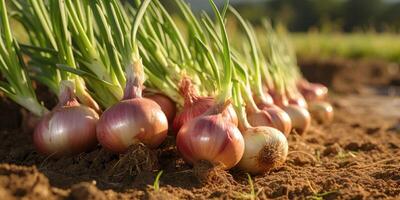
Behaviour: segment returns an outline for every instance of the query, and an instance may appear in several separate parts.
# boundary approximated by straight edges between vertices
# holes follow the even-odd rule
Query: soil
[[[310,131],[305,135],[301,136],[293,134],[289,136],[290,150],[286,164],[266,174],[251,176],[252,188],[247,174],[235,168],[227,172],[206,164],[194,168],[186,164],[179,155],[174,145],[174,139],[171,135],[158,150],[149,150],[141,146],[132,148],[126,155],[115,155],[99,147],[91,151],[76,156],[57,159],[40,155],[35,151],[30,134],[20,128],[22,117],[20,110],[15,104],[3,98],[0,101],[0,199],[251,199],[255,197],[264,199],[400,199],[400,95],[395,73],[394,65],[378,61],[374,64],[370,61],[323,60],[310,59],[299,61],[306,76],[310,80],[323,82],[331,88],[331,101],[335,108],[335,119],[331,125],[320,125],[314,122]],[[381,73],[379,78],[375,77],[376,73],[370,73],[376,69],[386,71],[387,67],[390,72]],[[163,171],[158,182],[154,182],[161,169]]]

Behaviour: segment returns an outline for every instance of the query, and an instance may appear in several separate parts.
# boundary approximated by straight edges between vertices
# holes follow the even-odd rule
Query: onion
[[[125,152],[129,146],[140,143],[142,143],[151,148],[155,148],[161,144],[167,136],[168,126],[168,120],[158,104],[150,99],[142,98],[143,79],[141,67],[143,67],[140,60],[132,64],[134,72],[128,73],[128,76],[123,100],[106,110],[102,115],[97,125],[97,137],[101,145],[112,152],[119,153]]]
[[[44,116],[38,124],[34,132],[33,138],[35,146],[39,152],[48,155],[54,155],[59,156],[80,153],[90,149],[97,144],[96,135],[96,124],[99,118],[98,114],[93,109],[79,104],[75,98],[74,89],[74,84],[69,81],[62,81],[60,86],[61,92],[59,99],[59,104],[49,113]]]
[[[282,110],[278,108],[278,109],[271,107],[272,108],[267,108],[253,112],[247,112],[247,118],[250,125],[255,127],[262,126],[269,126],[278,129],[278,130],[283,132],[287,136],[289,135],[292,128],[291,121],[291,120],[287,113],[286,113]],[[243,127],[240,127],[241,130],[243,130]]]
[[[203,114],[209,109],[215,105],[215,99],[212,97],[200,97],[195,94],[194,88],[192,84],[190,78],[184,77],[180,84],[180,91],[184,98],[184,106],[180,112],[176,116],[173,123],[173,130],[177,133],[184,124],[189,121]],[[225,119],[234,123],[237,127],[238,121],[236,113],[231,105],[230,105],[223,111],[222,115]]]
[[[267,112],[271,117],[271,123],[272,121],[271,127],[273,127],[277,129],[282,132],[285,136],[288,136],[290,134],[292,127],[292,123],[290,117],[285,111],[280,108],[276,106],[267,106],[263,108],[263,111]]]
[[[274,101],[272,97],[269,93],[264,93],[262,98],[258,97],[261,95],[253,95],[254,102],[256,103],[258,108],[264,107],[266,105],[274,105]]]
[[[172,122],[175,116],[176,112],[176,104],[168,97],[160,93],[146,93],[145,92],[144,97],[150,99],[154,101],[159,105],[166,116],[168,121],[171,122]]]
[[[287,94],[288,99],[288,103],[292,105],[295,105],[300,107],[307,108],[308,106],[306,101],[302,94],[301,94],[297,91],[293,91]]]
[[[244,151],[244,143],[242,134],[236,126],[230,121],[225,119],[221,113],[229,106],[226,103],[223,107],[218,105],[212,108],[205,114],[185,123],[177,134],[176,143],[178,150],[186,161],[191,164],[196,164],[197,162],[205,160],[217,165],[221,165],[222,169],[229,169],[236,165],[240,160]]]
[[[277,106],[282,108],[288,105],[289,103],[287,96],[283,94],[281,94],[275,91],[269,90],[269,93],[270,95],[273,99],[275,105],[277,105]]]
[[[297,133],[301,135],[307,131],[311,123],[311,118],[310,114],[307,109],[294,105],[289,105],[283,108],[283,110],[288,114],[290,118],[292,123],[292,127]]]
[[[238,167],[244,170],[253,174],[257,174],[262,173],[268,171],[273,168],[277,167],[283,164],[286,160],[288,152],[288,142],[285,136],[281,132],[274,128],[268,127],[249,127],[243,134],[244,139],[245,143],[245,148],[244,153],[242,158],[238,164]]]
[[[333,121],[334,113],[332,105],[330,103],[326,102],[315,101],[315,102],[310,103],[309,108],[311,115],[316,121],[320,123],[327,124],[331,123]]]
[[[301,80],[297,85],[298,88],[307,101],[315,101],[322,100],[326,99],[326,98],[328,94],[328,88],[325,86],[321,84],[315,83],[311,83],[306,80]]]

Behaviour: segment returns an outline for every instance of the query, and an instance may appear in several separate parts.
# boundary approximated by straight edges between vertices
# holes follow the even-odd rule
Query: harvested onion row
[[[333,120],[333,107],[326,101],[327,91],[326,87],[308,82],[301,76],[291,47],[269,24],[264,23],[268,41],[267,55],[264,55],[258,38],[252,25],[243,19],[236,10],[225,5],[221,14],[212,0],[209,0],[216,17],[216,23],[204,12],[198,20],[183,0],[175,0],[188,28],[188,35],[184,37],[168,12],[159,1],[136,1],[136,6],[123,6],[119,0],[68,1],[56,0],[51,2],[39,1],[48,13],[31,19],[21,17],[50,30],[42,34],[36,31],[30,32],[48,38],[41,42],[32,42],[29,52],[37,49],[41,59],[48,57],[54,59],[49,64],[59,67],[49,73],[53,82],[46,86],[59,90],[59,104],[49,113],[37,102],[32,86],[23,87],[14,83],[16,79],[21,78],[30,83],[18,57],[18,46],[13,41],[8,29],[2,29],[6,44],[0,43],[7,52],[17,52],[11,59],[6,58],[6,52],[0,52],[2,72],[8,80],[11,89],[3,89],[12,98],[19,95],[33,100],[33,105],[13,99],[24,106],[35,105],[30,111],[43,117],[34,132],[34,142],[39,152],[50,155],[62,156],[88,151],[98,143],[104,148],[116,153],[125,153],[131,145],[142,143],[149,148],[158,148],[167,136],[169,125],[176,134],[176,145],[184,160],[193,166],[204,160],[228,170],[235,166],[253,174],[264,173],[285,163],[288,152],[288,139],[292,129],[301,134],[310,127],[310,114],[319,121],[327,123]],[[241,38],[243,48],[230,45],[224,21],[228,11],[236,16],[243,31]],[[10,63],[15,66],[16,76],[8,76],[5,65]],[[102,114],[96,102],[91,99],[92,95],[105,110]],[[2,20],[3,27],[9,27],[7,20]],[[1,17],[7,19],[6,12],[2,9]],[[0,8],[5,8],[4,0],[0,0]],[[62,72],[62,76],[58,78],[54,72]],[[62,79],[61,86],[53,86]],[[91,88],[87,94],[85,83]],[[13,1],[16,6],[24,1]],[[94,102],[93,109],[89,108],[90,102]],[[35,1],[30,0],[31,5],[36,6]],[[41,11],[37,9],[34,14],[39,15]],[[78,98],[86,95],[88,99]],[[9,93],[15,90],[17,94]]]

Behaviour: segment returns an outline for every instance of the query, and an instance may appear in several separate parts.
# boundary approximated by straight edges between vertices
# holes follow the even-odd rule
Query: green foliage
[[[395,62],[400,62],[400,36],[398,35],[386,33],[387,34],[366,33],[342,34],[326,33],[310,33],[306,34],[291,34],[291,38],[299,56],[308,56],[329,57],[336,56],[355,59],[360,58],[373,58],[382,59]]]

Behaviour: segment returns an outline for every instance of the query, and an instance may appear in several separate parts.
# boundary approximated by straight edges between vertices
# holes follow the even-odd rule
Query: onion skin
[[[308,106],[306,99],[303,96],[299,94],[300,95],[295,95],[297,96],[293,98],[289,98],[288,101],[289,104],[294,105],[305,108],[306,108],[307,110]]]
[[[258,174],[266,172],[274,168],[281,166],[286,160],[288,153],[288,142],[285,136],[281,132],[274,128],[268,127],[251,127],[246,130],[243,134],[244,139],[245,143],[245,148],[244,153],[242,158],[238,164],[238,167],[243,170],[252,174]]]
[[[97,137],[101,145],[112,152],[118,153],[122,153],[126,151],[130,145],[136,144],[140,142],[151,148],[156,148],[163,142],[167,135],[168,127],[168,122],[166,117],[157,103],[149,99],[143,98],[136,98],[132,99],[124,100],[106,110],[102,115],[97,126]]]
[[[210,115],[202,115],[184,124],[177,135],[176,142],[177,147],[185,161],[191,164],[195,164],[200,161],[205,160],[217,165],[221,165],[222,169],[229,169],[236,165],[240,160],[244,151],[244,142],[242,134],[236,126],[231,121],[227,120],[220,114],[214,114]]]
[[[327,124],[331,123],[332,122],[334,117],[334,113],[333,108],[331,104],[327,102],[315,101],[317,102],[311,102],[309,106],[309,110],[313,119],[315,119],[318,123]]]
[[[154,101],[159,105],[166,116],[168,121],[171,122],[173,121],[176,114],[176,104],[168,97],[162,94],[156,93],[154,94],[145,94],[144,97],[150,99]]]
[[[78,105],[64,106],[56,107],[53,111],[44,116],[35,129],[33,137],[34,143],[38,151],[43,154],[49,155],[62,156],[80,153],[91,149],[97,144],[96,133],[96,124],[99,118],[98,114],[91,108],[77,104]]]
[[[270,107],[264,107],[263,110],[268,113],[271,117],[271,121],[272,123],[271,127],[273,127],[277,129],[283,133],[286,137],[288,137],[292,129],[292,123],[290,117],[285,111],[280,108],[276,106],[272,106]]]
[[[283,108],[283,110],[288,114],[290,118],[292,123],[292,127],[296,132],[297,133],[301,135],[305,133],[308,129],[310,126],[311,122],[311,118],[310,114],[307,109],[294,105],[289,105]]]
[[[125,153],[131,145],[142,143],[151,148],[156,148],[162,143],[167,136],[168,128],[168,120],[164,113],[156,102],[150,99],[142,98],[144,76],[143,67],[140,59],[134,61],[131,65],[126,68],[127,80],[124,92],[123,100],[109,108],[103,113],[97,125],[97,137],[101,145],[105,148],[115,153]]]
[[[256,104],[259,108],[262,107],[264,107],[266,105],[274,105],[274,101],[272,97],[269,93],[264,93],[263,96],[263,98],[260,98],[259,95],[253,95],[253,99]]]
[[[215,99],[211,97],[197,97],[190,102],[185,101],[185,103],[184,107],[181,112],[176,115],[174,120],[173,123],[173,130],[177,133],[185,123],[203,114],[208,110],[215,105]],[[224,119],[230,121],[237,126],[238,124],[238,119],[235,111],[231,105],[229,105],[225,111],[223,111],[222,115]]]
[[[301,93],[305,98],[308,101],[319,101],[324,100],[327,98],[328,94],[328,88],[325,86],[321,84],[315,83],[311,83],[306,80],[301,80],[297,85],[298,88]]]
[[[273,99],[275,105],[277,105],[277,106],[282,108],[289,105],[289,101],[286,95],[277,93],[277,92],[270,90],[269,93],[270,95]]]
[[[184,98],[184,105],[181,111],[175,117],[173,124],[173,129],[175,133],[178,133],[182,126],[187,122],[203,114],[208,110],[215,106],[216,102],[213,97],[201,97],[197,95],[193,84],[189,77],[183,77],[180,83],[179,89],[180,93]],[[230,121],[238,127],[238,119],[235,111],[231,105],[229,105],[228,108],[223,110],[222,112],[225,119]]]

